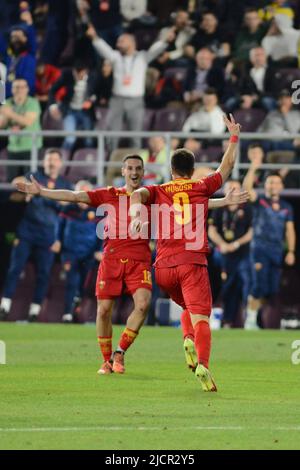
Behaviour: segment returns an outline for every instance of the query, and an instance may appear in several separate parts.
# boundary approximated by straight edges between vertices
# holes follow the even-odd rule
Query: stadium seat
[[[163,131],[170,132],[181,131],[184,123],[187,117],[188,113],[185,109],[163,109],[156,112],[154,122],[153,130],[158,131]]]
[[[274,163],[274,164],[281,163],[289,164],[293,162],[295,156],[295,152],[293,151],[269,151],[266,156],[266,161],[271,164]]]
[[[62,119],[58,120],[52,118],[50,114],[49,109],[47,109],[44,113],[42,119],[42,129],[45,130],[53,130],[60,131],[64,130],[63,125],[63,121]]]
[[[220,162],[222,157],[223,153],[222,147],[209,147],[209,148],[201,150],[198,152],[196,152],[195,156],[196,162]]]
[[[235,121],[240,123],[242,127],[242,132],[255,132],[261,124],[266,116],[266,112],[262,110],[258,109],[254,109],[244,110],[241,109],[234,112]]]
[[[107,170],[106,179],[106,184],[109,186],[113,185],[113,182],[114,178],[119,177],[121,168],[121,163],[124,157],[129,154],[135,154],[139,153],[141,149],[131,148],[119,148],[112,152],[108,161],[115,164],[120,162],[120,166],[108,166]]]
[[[284,89],[291,90],[291,95],[293,92],[292,83],[296,80],[300,80],[300,70],[297,68],[291,69],[293,68],[289,69],[280,69],[275,72],[273,78],[271,86],[271,92],[274,96],[278,96],[279,93]]]
[[[152,109],[145,109],[143,125],[143,130],[146,131],[151,131],[153,126],[153,122],[155,114],[155,111]]]
[[[67,175],[68,180],[75,184],[78,180],[85,179],[95,179],[97,176],[97,164],[96,166],[98,152],[97,149],[79,149],[74,153],[72,161],[75,162],[81,162],[94,163],[93,165],[81,166],[75,167],[70,167]]]
[[[108,108],[98,107],[97,109],[96,107],[95,113],[96,117],[95,130],[105,130],[106,128],[106,121],[109,109]]]

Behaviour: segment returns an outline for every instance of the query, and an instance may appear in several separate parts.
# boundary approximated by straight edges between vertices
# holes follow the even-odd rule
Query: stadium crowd
[[[6,85],[7,102],[0,107],[0,128],[12,131],[7,140],[1,137],[0,158],[19,162],[31,160],[32,137],[18,135],[18,131],[63,130],[70,132],[77,130],[153,130],[158,134],[147,141],[137,138],[132,141],[113,138],[106,141],[106,157],[109,162],[120,162],[126,153],[139,153],[146,164],[160,164],[161,170],[146,169],[145,180],[147,184],[164,182],[163,169],[169,161],[166,143],[160,132],[164,131],[205,132],[222,135],[226,130],[222,113],[233,113],[246,131],[258,131],[280,135],[294,134],[300,132],[300,111],[293,105],[291,83],[299,77],[300,2],[296,0],[246,0],[240,3],[229,0],[195,0],[159,2],[155,0],[10,1],[0,0],[0,74]],[[300,162],[300,138],[282,141],[266,140],[241,146],[241,160],[252,164],[249,173],[243,175],[245,187],[252,192],[254,187],[266,192],[264,196],[251,196],[253,206],[218,209],[210,218],[209,236],[215,249],[210,264],[222,274],[221,296],[225,307],[223,324],[229,327],[238,324],[237,317],[241,305],[246,306],[250,292],[252,297],[248,304],[248,328],[255,327],[261,298],[270,298],[275,305],[278,292],[284,243],[287,247],[286,264],[294,266],[296,245],[292,235],[293,211],[289,204],[278,198],[283,188],[300,188],[300,173],[283,165]],[[55,254],[60,252],[66,276],[64,321],[72,321],[88,272],[101,257],[101,247],[94,238],[96,217],[94,211],[86,207],[65,207],[33,197],[26,200],[27,206],[19,227],[2,296],[1,311],[8,315],[18,280],[30,255],[34,254],[37,270],[36,290],[29,311],[32,320],[38,316],[47,292],[50,273]],[[36,145],[45,167],[34,176],[49,188],[88,187],[95,182],[96,173],[83,167],[63,169],[63,160],[80,161],[96,154],[96,143],[93,138],[77,139],[71,135],[63,139],[37,138]],[[195,153],[197,162],[218,163],[229,142],[212,140],[199,141],[191,135],[187,140],[172,139],[172,150],[183,146]],[[28,174],[29,167],[19,164],[1,169],[0,181],[9,182]],[[123,182],[118,169],[109,166],[105,175],[107,184],[121,186]],[[275,175],[259,170],[262,163],[283,163],[282,169]],[[254,253],[257,280],[254,289],[251,265]],[[226,189],[241,187],[241,182],[232,180]],[[87,249],[80,254],[77,249],[83,239]],[[155,301],[148,321],[154,322]],[[44,230],[43,243],[36,239]],[[54,144],[61,149],[44,150]],[[265,240],[272,230],[274,238]],[[79,240],[73,240],[75,231]],[[155,299],[163,294],[157,291]]]

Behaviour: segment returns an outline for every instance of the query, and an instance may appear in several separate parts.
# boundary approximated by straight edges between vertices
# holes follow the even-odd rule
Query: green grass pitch
[[[95,374],[100,363],[94,328],[88,326],[18,325],[1,323],[0,328],[0,339],[7,343],[7,365],[0,365],[0,449],[66,449],[145,450],[246,449],[300,449],[300,366],[291,364],[292,342],[300,337],[300,332],[272,331],[247,332],[243,331],[221,331],[213,333],[213,351],[211,367],[220,391],[215,394],[203,393],[194,375],[185,367],[180,329],[145,327],[126,358],[127,371],[123,377],[115,375],[100,377]],[[114,329],[115,343],[121,331],[119,327]]]

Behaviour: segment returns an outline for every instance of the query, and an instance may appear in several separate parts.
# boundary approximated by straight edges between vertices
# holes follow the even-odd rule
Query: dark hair
[[[210,87],[208,88],[204,91],[205,96],[206,95],[214,95],[218,96],[217,90],[215,88],[211,87]]]
[[[281,179],[281,180],[283,184],[283,179],[279,172],[275,171],[271,171],[267,174],[266,179],[270,178],[268,177],[273,177],[275,176]]]
[[[135,159],[141,161],[143,168],[144,166],[144,162],[143,158],[140,155],[134,154],[130,155],[128,155],[124,157],[123,162],[123,166],[127,161],[127,160],[131,159]]]
[[[253,149],[254,148],[258,148],[262,149],[263,153],[264,151],[264,149],[262,145],[258,142],[253,142],[253,143],[249,145],[247,150]]]
[[[186,176],[191,177],[194,171],[195,163],[195,158],[194,154],[190,151],[184,148],[175,151],[172,157],[171,162],[171,166],[172,170],[176,172],[179,176],[185,177]]]
[[[249,7],[245,9],[244,14],[245,15],[248,13],[254,13],[252,12],[258,13],[258,9],[254,7]]]
[[[45,151],[44,158],[48,155],[51,154],[55,153],[59,155],[60,159],[63,160],[63,155],[61,150],[56,148],[50,148]]]

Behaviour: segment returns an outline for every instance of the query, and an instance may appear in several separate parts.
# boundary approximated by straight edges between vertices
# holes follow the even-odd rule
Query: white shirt
[[[86,99],[87,91],[87,87],[88,75],[86,74],[84,78],[75,82],[74,91],[74,93],[72,99],[70,103],[70,108],[74,110],[82,110],[83,104]]]
[[[266,67],[262,67],[256,68],[253,67],[250,71],[250,75],[254,82],[257,88],[260,92],[263,92],[264,90],[264,82],[266,71]]]
[[[202,108],[197,112],[192,114],[186,121],[183,127],[183,132],[189,132],[193,131],[204,132],[209,132],[213,134],[220,134],[224,133],[226,128],[223,118],[224,113],[218,105],[213,110],[209,112]]]
[[[113,66],[113,95],[128,98],[134,98],[143,97],[145,93],[145,89],[146,75],[148,64],[163,52],[167,47],[167,43],[160,41],[156,42],[148,51],[136,51],[134,55],[130,56],[124,56],[118,51],[113,49],[103,40],[97,37],[92,43],[99,54],[110,61]]]

